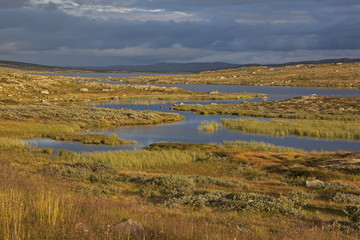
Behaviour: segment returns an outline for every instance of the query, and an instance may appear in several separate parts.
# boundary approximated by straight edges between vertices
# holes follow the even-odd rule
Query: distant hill
[[[8,61],[0,60],[0,67],[7,68],[12,68],[24,70],[29,71],[55,71],[59,70],[61,71],[70,69],[68,68],[52,66],[41,65],[37,64],[27,63],[22,62]]]
[[[252,66],[263,66],[276,67],[292,65],[305,64],[317,64],[340,63],[345,63],[360,62],[360,59],[340,58],[342,59],[329,59],[312,61],[308,61],[292,62],[280,64],[233,64],[221,62],[217,62],[171,63],[160,63],[148,65],[120,65],[100,67],[65,67],[47,66],[43,65],[19,62],[9,61],[0,61],[0,67],[13,68],[28,71],[58,72],[82,72],[86,71],[97,72],[146,72],[163,73],[170,72],[174,73],[179,72],[189,72],[194,73],[199,72],[226,69],[243,67]]]
[[[360,58],[354,59],[346,58],[342,58],[340,59],[330,59],[318,60],[314,60],[294,62],[290,62],[282,64],[266,64],[261,66],[265,66],[274,67],[283,66],[295,65],[304,64],[320,64],[339,63],[347,63],[360,62]]]
[[[241,65],[236,64],[232,64],[221,62],[202,62],[200,63],[160,63],[148,65],[121,65],[102,67],[97,67],[85,68],[91,70],[100,70],[104,71],[108,70],[113,71],[119,71],[142,72],[197,72],[213,70],[227,69],[232,68],[236,68]]]

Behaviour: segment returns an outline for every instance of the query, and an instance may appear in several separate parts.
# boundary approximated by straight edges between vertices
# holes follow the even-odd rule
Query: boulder
[[[49,91],[47,90],[43,90],[39,92],[42,94],[44,94],[48,95],[49,93]]]
[[[86,88],[80,88],[79,91],[86,92],[88,92],[88,89]]]
[[[314,180],[312,181],[306,181],[306,187],[311,188],[320,188],[324,187],[324,183],[322,181],[318,180]]]
[[[126,235],[129,236],[140,238],[144,238],[144,228],[142,224],[134,220],[130,219],[126,220],[113,226],[113,232],[120,236],[121,237],[126,236]]]

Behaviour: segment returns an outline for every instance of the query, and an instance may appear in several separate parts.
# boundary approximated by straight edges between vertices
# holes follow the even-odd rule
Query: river
[[[53,148],[56,150],[64,149],[77,152],[105,151],[123,149],[138,149],[153,143],[160,142],[216,143],[220,144],[226,141],[233,141],[237,140],[246,141],[261,141],[277,145],[302,149],[308,151],[360,151],[360,141],[329,140],[297,137],[296,136],[280,137],[256,134],[246,134],[239,131],[233,131],[223,128],[216,132],[211,134],[198,131],[198,127],[202,121],[215,121],[220,122],[220,118],[239,118],[237,117],[213,115],[209,116],[198,115],[190,113],[178,113],[185,117],[184,121],[177,123],[153,126],[127,127],[115,129],[94,131],[96,133],[101,133],[110,135],[115,134],[120,137],[131,140],[136,140],[139,144],[128,146],[118,146],[114,147],[99,145],[86,145],[79,143],[57,141],[46,139],[34,139],[27,141],[30,143],[36,143],[39,148]],[[166,84],[154,84],[164,86],[174,86],[193,91],[204,91],[209,92],[215,90],[222,92],[229,92],[238,93],[247,92],[264,93],[269,95],[269,100],[278,100],[314,94],[324,96],[353,97],[360,97],[360,89],[334,89],[312,88],[283,87],[269,86],[217,85]],[[216,103],[238,103],[244,100],[218,101],[197,101],[131,100],[125,100],[120,102],[91,106],[93,107],[116,108],[127,108],[135,110],[151,110],[167,112],[174,112],[168,108],[174,104],[187,103],[203,104]],[[246,101],[263,101],[260,97]],[[123,84],[122,82],[102,81],[114,84]],[[105,78],[110,74],[105,73],[101,75]],[[87,76],[90,78],[95,76]]]

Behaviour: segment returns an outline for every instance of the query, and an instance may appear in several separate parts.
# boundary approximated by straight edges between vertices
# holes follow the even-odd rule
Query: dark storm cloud
[[[28,1],[2,0],[0,4],[0,59],[8,58],[12,60],[34,59],[39,63],[66,65],[92,65],[150,63],[161,61],[191,61],[195,60],[224,61],[246,63],[253,59],[258,60],[259,56],[269,54],[264,59],[280,61],[282,55],[286,59],[296,58],[329,57],[333,53],[343,50],[348,54],[351,49],[355,55],[360,50],[360,33],[357,29],[360,24],[360,3],[356,0],[335,1],[331,0],[311,0],[295,1],[275,0],[270,3],[266,0],[226,0],[222,1],[208,0],[178,0],[126,1],[104,0],[83,0],[51,1],[33,0],[31,8]]]
[[[1,0],[0,3],[0,9],[3,8],[17,8],[25,6],[28,6],[29,4],[29,0]]]

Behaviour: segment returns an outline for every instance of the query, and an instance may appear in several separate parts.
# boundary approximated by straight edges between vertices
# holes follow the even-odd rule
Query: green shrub
[[[72,180],[82,182],[89,182],[93,183],[96,182],[104,184],[110,184],[115,183],[115,178],[113,169],[101,163],[95,163],[83,163],[67,164],[60,166],[53,166],[48,169],[47,173],[60,179]]]
[[[244,189],[245,190],[249,189],[249,185],[247,183],[238,181],[236,180],[231,180],[227,179],[210,177],[206,176],[194,176],[190,177],[192,179],[196,182],[194,183],[207,184],[212,184],[220,186],[229,187],[240,187]]]
[[[358,195],[346,193],[337,192],[337,193],[330,198],[331,201],[344,203],[359,204],[360,206],[360,196]]]
[[[348,217],[350,221],[358,227],[360,226],[360,205],[350,205],[345,207],[344,212]]]
[[[334,191],[340,191],[353,190],[357,190],[358,188],[357,186],[341,182],[335,181],[334,182],[330,182],[324,183],[324,188],[325,190]]]

